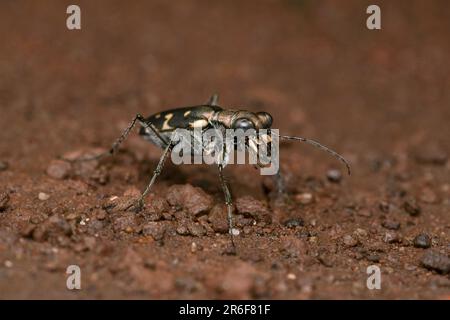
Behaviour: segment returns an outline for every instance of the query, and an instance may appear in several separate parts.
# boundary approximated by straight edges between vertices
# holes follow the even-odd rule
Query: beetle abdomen
[[[214,112],[222,110],[221,107],[205,105],[198,106],[194,106],[180,108],[164,111],[150,116],[145,120],[153,125],[164,138],[169,142],[171,133],[176,129],[187,129],[191,130],[195,128],[206,128],[209,124],[208,120],[214,113]],[[139,133],[141,135],[147,140],[152,142],[158,146],[165,147],[164,143],[157,136],[152,130],[142,127]]]

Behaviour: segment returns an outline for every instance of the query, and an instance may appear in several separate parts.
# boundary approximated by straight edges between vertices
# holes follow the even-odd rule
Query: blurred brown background
[[[274,116],[274,126],[283,133],[314,138],[344,154],[352,163],[355,175],[346,179],[339,212],[351,201],[375,203],[389,193],[389,181],[400,171],[411,176],[408,192],[418,195],[425,186],[437,194],[439,201],[425,210],[433,215],[414,222],[410,234],[426,229],[435,234],[441,249],[448,249],[449,165],[418,167],[414,160],[415,155],[435,155],[446,158],[449,151],[450,90],[449,65],[450,43],[450,1],[323,1],[301,0],[269,1],[76,1],[82,12],[82,30],[69,32],[66,27],[66,7],[75,1],[45,1],[19,0],[0,2],[0,160],[7,161],[9,169],[0,173],[1,188],[15,191],[19,198],[12,196],[11,207],[3,216],[0,256],[22,266],[15,270],[0,268],[0,286],[4,297],[50,297],[57,296],[72,297],[58,281],[64,272],[46,271],[47,256],[34,256],[36,250],[50,250],[45,242],[40,249],[20,243],[16,222],[7,222],[22,209],[36,211],[34,195],[45,187],[57,193],[63,187],[45,176],[47,162],[66,152],[85,147],[108,147],[137,112],[147,115],[167,108],[204,103],[213,92],[220,93],[221,106],[241,107],[254,111],[266,110]],[[390,251],[382,256],[389,267],[425,277],[413,285],[400,280],[377,297],[440,297],[444,289],[426,277],[436,277],[438,284],[443,278],[424,271],[405,271],[404,264],[417,265],[420,252],[412,248],[407,262],[396,256],[397,263],[389,262]],[[269,286],[267,298],[374,297],[348,280],[336,291],[327,291],[326,276],[346,269],[345,264],[336,263],[334,269],[326,268],[310,279],[314,290],[305,294],[299,288],[279,292]],[[283,167],[301,174],[323,176],[329,166],[340,166],[327,156],[301,145],[287,147],[282,155]],[[248,169],[232,168],[229,173],[236,184],[235,193],[244,193],[261,188],[259,182],[240,180]],[[366,28],[366,7],[371,4],[380,5],[382,12],[382,29],[374,32]],[[136,297],[222,297],[210,294],[209,284],[194,276],[203,287],[193,295],[135,293]],[[154,163],[161,153],[135,136],[130,139],[129,149],[149,150],[147,155]],[[96,193],[122,192],[123,186],[118,182],[91,193],[91,206],[96,202]],[[350,232],[359,226],[368,229],[375,221],[352,220],[344,229]],[[89,297],[103,297],[109,295],[95,288],[83,294]],[[40,276],[47,280],[49,291],[40,295]],[[191,173],[201,169],[187,168],[186,178],[192,183]],[[141,189],[147,180],[144,175],[135,185]],[[20,260],[13,248],[23,247]],[[94,254],[86,264],[94,268]],[[193,258],[185,264],[203,264]],[[29,279],[30,287],[16,279]],[[68,251],[68,260],[79,254]],[[373,166],[381,167],[381,172],[371,171]],[[124,297],[120,290],[110,295]],[[256,267],[267,271],[270,265],[266,265]],[[436,292],[428,291],[432,282]],[[260,191],[251,192],[261,198]]]

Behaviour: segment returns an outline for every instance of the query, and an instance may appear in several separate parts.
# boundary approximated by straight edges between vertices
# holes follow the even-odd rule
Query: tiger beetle
[[[194,106],[178,108],[157,113],[146,118],[139,114],[137,114],[122,134],[113,144],[109,151],[95,156],[80,158],[74,161],[83,161],[96,160],[115,153],[121,144],[127,137],[138,121],[141,126],[139,133],[145,139],[163,149],[163,153],[159,161],[151,179],[147,186],[135,204],[131,205],[126,209],[134,208],[137,213],[144,207],[144,199],[149,192],[155,181],[161,172],[165,161],[167,157],[172,151],[179,141],[175,142],[172,138],[174,133],[177,129],[182,129],[193,130],[196,128],[206,129],[219,127],[227,129],[258,130],[271,128],[273,119],[269,113],[265,112],[259,112],[255,113],[250,111],[225,109],[221,108],[218,103],[218,94],[213,94],[206,104]],[[224,195],[227,208],[228,224],[232,247],[234,253],[235,249],[233,230],[232,198],[229,186],[224,177],[223,173],[224,165],[219,162],[218,171],[221,185]],[[350,167],[348,163],[341,155],[316,141],[296,136],[288,136],[278,135],[281,139],[302,141],[324,150],[344,163],[347,168],[348,173],[350,176]],[[282,193],[283,185],[279,169],[276,178],[276,186],[279,193]]]

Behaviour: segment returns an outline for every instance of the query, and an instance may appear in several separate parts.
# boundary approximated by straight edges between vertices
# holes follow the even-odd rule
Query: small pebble
[[[393,243],[398,243],[400,242],[400,238],[398,236],[395,232],[387,232],[384,236],[383,241],[386,243],[392,244]]]
[[[304,226],[304,222],[303,219],[299,218],[293,218],[286,220],[284,223],[285,226],[289,228],[293,228],[301,226]]]
[[[189,231],[186,226],[182,225],[178,226],[176,230],[177,234],[182,235],[188,235],[189,233]]]
[[[61,160],[52,160],[46,170],[47,175],[55,179],[64,179],[68,177],[71,169],[71,165],[69,162]]]
[[[49,199],[50,197],[51,196],[46,193],[42,192],[41,191],[38,195],[38,199],[42,201],[45,201]]]
[[[165,233],[165,229],[163,225],[161,223],[153,222],[149,222],[144,225],[142,229],[142,233],[145,235],[150,235],[153,239],[158,241],[159,240],[163,239]]]
[[[130,234],[134,232],[134,231],[133,227],[129,226],[127,226],[124,231],[125,231],[125,232]]]
[[[8,169],[9,166],[7,162],[3,161],[0,161],[0,171],[4,171]]]
[[[4,262],[5,267],[8,268],[12,268],[13,267],[13,263],[11,261],[7,260]]]
[[[431,238],[426,234],[420,234],[416,236],[413,241],[414,247],[419,248],[424,248],[426,249],[431,247]]]
[[[342,178],[342,174],[340,170],[334,169],[332,169],[327,171],[327,179],[331,182],[335,183],[339,183],[340,182]]]
[[[386,220],[382,222],[382,226],[387,229],[394,230],[398,230],[400,227],[400,223],[394,220]]]
[[[8,193],[6,192],[2,192],[4,193],[0,193],[0,212],[5,210],[7,207],[10,200],[10,197]]]
[[[291,273],[287,274],[287,279],[291,280],[295,280],[297,278],[295,274]]]
[[[232,227],[231,232],[233,236],[238,236],[240,233],[239,229],[235,228],[233,228]]]
[[[189,233],[194,236],[200,237],[205,235],[206,233],[206,229],[200,224],[190,224],[188,227]]]
[[[297,194],[294,198],[302,204],[306,205],[312,203],[314,200],[313,195],[310,193],[300,193],[302,194]]]
[[[343,242],[346,246],[350,247],[354,247],[355,246],[358,244],[358,240],[353,237],[350,235],[345,235],[343,238]]]
[[[354,233],[354,234],[358,236],[358,237],[365,238],[368,236],[368,232],[366,230],[359,228],[357,228]]]

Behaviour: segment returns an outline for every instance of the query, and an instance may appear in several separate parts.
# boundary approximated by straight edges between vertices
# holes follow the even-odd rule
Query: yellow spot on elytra
[[[165,116],[165,120],[161,129],[162,130],[169,130],[173,128],[168,124],[168,123],[173,116],[173,114],[168,114]]]
[[[187,110],[184,114],[184,117],[186,117],[192,112],[188,110],[188,112]]]
[[[208,123],[208,121],[203,119],[199,119],[201,120],[197,120],[192,123],[191,122],[191,127],[194,128],[200,128],[205,127]]]
[[[161,116],[161,114],[157,114],[156,116],[155,114],[155,119],[159,119]]]

